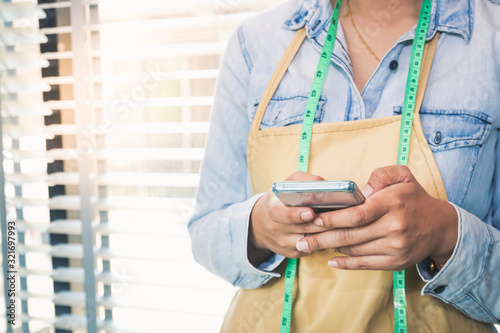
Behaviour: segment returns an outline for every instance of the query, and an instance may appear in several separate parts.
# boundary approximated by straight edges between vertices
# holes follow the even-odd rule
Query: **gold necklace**
[[[364,39],[361,35],[356,26],[353,20],[353,19],[350,6],[350,0],[347,0],[347,6],[349,17],[353,27],[361,41],[364,45],[369,51],[375,59],[379,62],[380,62],[380,60],[373,51],[367,44]]]

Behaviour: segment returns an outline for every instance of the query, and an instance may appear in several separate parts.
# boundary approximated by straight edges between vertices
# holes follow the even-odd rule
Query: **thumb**
[[[321,181],[325,180],[323,177],[309,173],[308,173],[301,171],[297,171],[295,172],[285,179],[285,181]]]
[[[365,187],[362,192],[366,199],[375,193],[388,186],[400,183],[416,181],[414,177],[408,167],[403,165],[391,165],[393,166],[382,167],[374,170],[371,174],[366,186]]]

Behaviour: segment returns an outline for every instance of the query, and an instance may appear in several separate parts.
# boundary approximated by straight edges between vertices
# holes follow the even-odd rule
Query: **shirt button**
[[[441,141],[442,136],[440,131],[437,131],[435,136],[434,141],[435,144],[439,144]]]
[[[397,60],[392,60],[389,65],[390,70],[394,70],[393,71],[397,69],[399,64]]]
[[[316,20],[316,22],[315,22],[313,27],[312,30],[315,30],[321,22],[321,20]]]
[[[446,286],[442,285],[440,286],[439,286],[434,289],[434,293],[439,294],[440,294],[445,290]]]

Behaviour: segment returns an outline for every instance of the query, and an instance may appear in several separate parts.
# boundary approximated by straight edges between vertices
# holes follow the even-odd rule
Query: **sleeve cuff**
[[[258,267],[258,269],[264,272],[271,272],[275,270],[283,261],[286,258],[281,255],[274,253],[273,253],[269,259]],[[273,276],[279,277],[280,275],[276,273],[273,273]]]
[[[248,259],[248,236],[250,216],[253,208],[256,202],[264,193],[258,193],[244,203],[240,208],[240,213],[234,217],[231,223],[232,242],[233,252],[236,255],[235,262],[241,275],[234,284],[240,287],[248,289],[258,288],[274,277],[280,277],[279,273],[273,272],[281,263],[284,259],[282,255],[274,254],[257,268],[252,265]]]
[[[448,261],[438,273],[433,276],[430,271],[430,259],[426,259],[416,265],[421,278],[427,283],[422,290],[422,295],[429,294],[443,300],[448,303],[453,303],[453,300],[462,296],[469,286],[476,284],[482,277],[488,258],[489,249],[492,245],[492,240],[487,228],[483,223],[478,223],[475,219],[467,218],[470,214],[461,208],[451,203],[456,209],[458,216],[458,240],[452,255]]]

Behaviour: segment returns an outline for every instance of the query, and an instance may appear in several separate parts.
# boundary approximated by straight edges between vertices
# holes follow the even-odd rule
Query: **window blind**
[[[4,224],[9,220],[16,221],[18,237],[19,279],[18,325],[0,327],[3,331],[43,332],[218,332],[223,316],[235,289],[194,262],[186,226],[193,208],[193,199],[199,179],[198,173],[203,154],[218,67],[229,35],[244,18],[277,2],[257,0],[192,0],[180,2],[146,0],[66,1],[39,0],[23,2],[1,2],[0,56],[3,163],[5,198]]]

